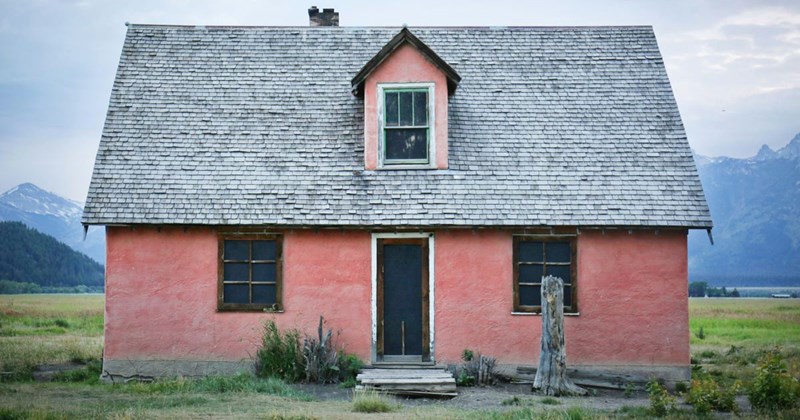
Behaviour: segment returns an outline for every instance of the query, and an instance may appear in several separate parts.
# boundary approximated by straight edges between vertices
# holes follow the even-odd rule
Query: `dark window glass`
[[[252,281],[257,282],[275,282],[275,271],[276,267],[274,263],[254,263],[252,266],[252,275],[253,273]]]
[[[519,304],[523,306],[541,306],[541,286],[527,286],[519,285]]]
[[[543,274],[543,266],[539,264],[520,264],[519,269],[519,283],[541,283],[542,278]]]
[[[516,268],[514,281],[515,289],[518,294],[515,298],[519,305],[513,309],[516,311],[537,312],[541,310],[541,287],[542,277],[548,275],[561,278],[564,283],[564,306],[571,312],[577,312],[577,306],[571,297],[576,285],[573,276],[575,259],[572,240],[539,240],[516,237],[514,241],[516,259],[514,263]]]
[[[413,102],[412,100],[413,92],[399,92],[399,126],[413,126]]]
[[[399,126],[399,105],[398,92],[386,92],[385,95],[386,117],[386,121],[385,122],[387,126]]]
[[[222,239],[222,243],[220,291],[221,296],[218,302],[218,310],[250,310],[281,309],[281,274],[279,269],[281,256],[280,240],[271,235],[243,234],[236,235],[236,239]]]
[[[224,302],[229,303],[244,304],[249,303],[249,284],[225,284],[223,292],[224,292]]]
[[[253,303],[264,304],[273,304],[276,300],[276,285],[263,285],[253,284]]]
[[[249,250],[249,241],[237,240],[224,240],[224,260],[233,260],[244,261],[250,259]]]
[[[571,283],[571,267],[567,265],[563,266],[549,265],[547,267],[547,274],[552,276],[561,278],[565,285]]]
[[[566,242],[550,242],[546,244],[547,262],[570,262],[571,250],[570,243]]]
[[[240,281],[249,282],[249,263],[224,263],[224,281]]]
[[[541,242],[520,241],[518,244],[518,257],[520,262],[543,262],[543,243]]]
[[[413,92],[413,111],[414,115],[413,118],[415,126],[428,126],[427,100],[427,92]]]
[[[253,260],[268,260],[272,261],[275,260],[276,245],[275,241],[253,241],[252,244]]]
[[[387,160],[422,160],[427,159],[428,146],[427,141],[427,129],[386,129],[386,154],[385,156]]]

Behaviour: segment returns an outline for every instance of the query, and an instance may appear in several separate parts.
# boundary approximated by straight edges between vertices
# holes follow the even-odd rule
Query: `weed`
[[[664,416],[669,412],[675,410],[676,398],[670,395],[668,391],[658,382],[656,380],[652,380],[645,386],[649,394],[650,406],[650,413],[656,416]]]
[[[279,396],[301,401],[310,401],[311,397],[300,391],[295,390],[280,379],[272,377],[265,379],[254,377],[246,372],[233,376],[210,376],[197,379],[191,379],[179,378],[160,380],[150,383],[139,383],[127,385],[123,389],[135,393],[154,395],[161,394],[165,395],[194,392],[215,394],[234,393],[258,393]]]
[[[469,349],[463,349],[462,354],[463,364],[459,366],[453,365],[448,366],[447,370],[451,372],[456,379],[456,384],[459,386],[490,385],[495,382],[495,375],[494,370],[496,362],[495,358],[476,353]]]
[[[349,387],[355,386],[355,380],[360,371],[364,368],[365,364],[362,360],[355,355],[351,354],[343,353],[339,360],[339,378],[342,383],[353,384]]]
[[[556,398],[552,397],[546,397],[542,398],[539,402],[542,404],[547,405],[560,405],[561,401]]]
[[[379,392],[370,390],[362,390],[358,391],[354,391],[352,399],[353,409],[354,412],[367,413],[384,413],[396,411],[399,407],[397,405],[392,403],[385,395]]]
[[[696,337],[701,340],[704,340],[706,337],[704,330],[705,329],[701,326],[697,332],[695,334]]]
[[[775,348],[764,355],[759,363],[756,377],[748,390],[748,398],[753,408],[759,411],[770,411],[795,408],[800,400],[800,382],[789,374],[780,352],[780,348]]]
[[[62,318],[59,318],[54,321],[54,325],[66,329],[70,328],[70,325],[68,321]]]
[[[339,387],[342,388],[354,388],[357,384],[357,382],[355,378],[349,378],[339,383]]]
[[[99,383],[99,379],[102,372],[102,362],[98,360],[91,360],[87,362],[86,366],[80,369],[63,372],[54,376],[53,380],[57,382],[75,382],[93,385]]]
[[[333,337],[333,333],[331,329],[324,331],[324,320],[321,315],[319,322],[317,337],[310,337],[306,336],[303,341],[302,353],[305,365],[306,382],[315,382],[321,384],[335,382],[339,380],[339,354],[336,348]]]
[[[676,393],[683,394],[687,392],[689,388],[685,382],[677,382],[675,385],[675,389]]]
[[[521,399],[517,396],[513,396],[513,397],[506,399],[501,402],[501,405],[516,405],[514,406],[522,405],[522,399]]]
[[[635,386],[633,383],[629,382],[625,385],[624,389],[623,394],[625,398],[630,398],[633,394],[635,390]]]

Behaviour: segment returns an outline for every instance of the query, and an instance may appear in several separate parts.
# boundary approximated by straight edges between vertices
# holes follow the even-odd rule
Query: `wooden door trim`
[[[412,244],[422,246],[422,277],[421,281],[422,295],[422,362],[434,362],[434,266],[434,237],[432,233],[372,233],[372,240],[372,335],[373,339],[372,348],[372,362],[379,362],[383,352],[383,328],[379,327],[382,320],[384,304],[383,299],[383,274],[381,267],[383,260],[383,251],[382,246],[386,244]]]

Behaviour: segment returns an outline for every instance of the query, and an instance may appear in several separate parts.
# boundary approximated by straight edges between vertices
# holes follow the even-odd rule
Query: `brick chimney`
[[[335,12],[333,8],[323,8],[321,14],[317,6],[313,6],[308,9],[309,19],[309,26],[339,26],[339,13]]]

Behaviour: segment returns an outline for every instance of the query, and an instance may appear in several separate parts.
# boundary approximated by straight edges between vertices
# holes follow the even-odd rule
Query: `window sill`
[[[511,315],[514,316],[541,316],[541,313],[527,312],[513,312],[512,310]],[[576,317],[580,315],[580,311],[575,313],[564,313],[565,318],[566,317]]]
[[[275,310],[268,308],[217,308],[216,312],[220,313],[231,312],[247,312],[268,313],[285,313],[284,309]]]
[[[395,170],[407,170],[411,169],[416,170],[435,170],[439,168],[429,164],[396,164],[394,165],[387,165],[379,166],[376,170],[380,171]]]

